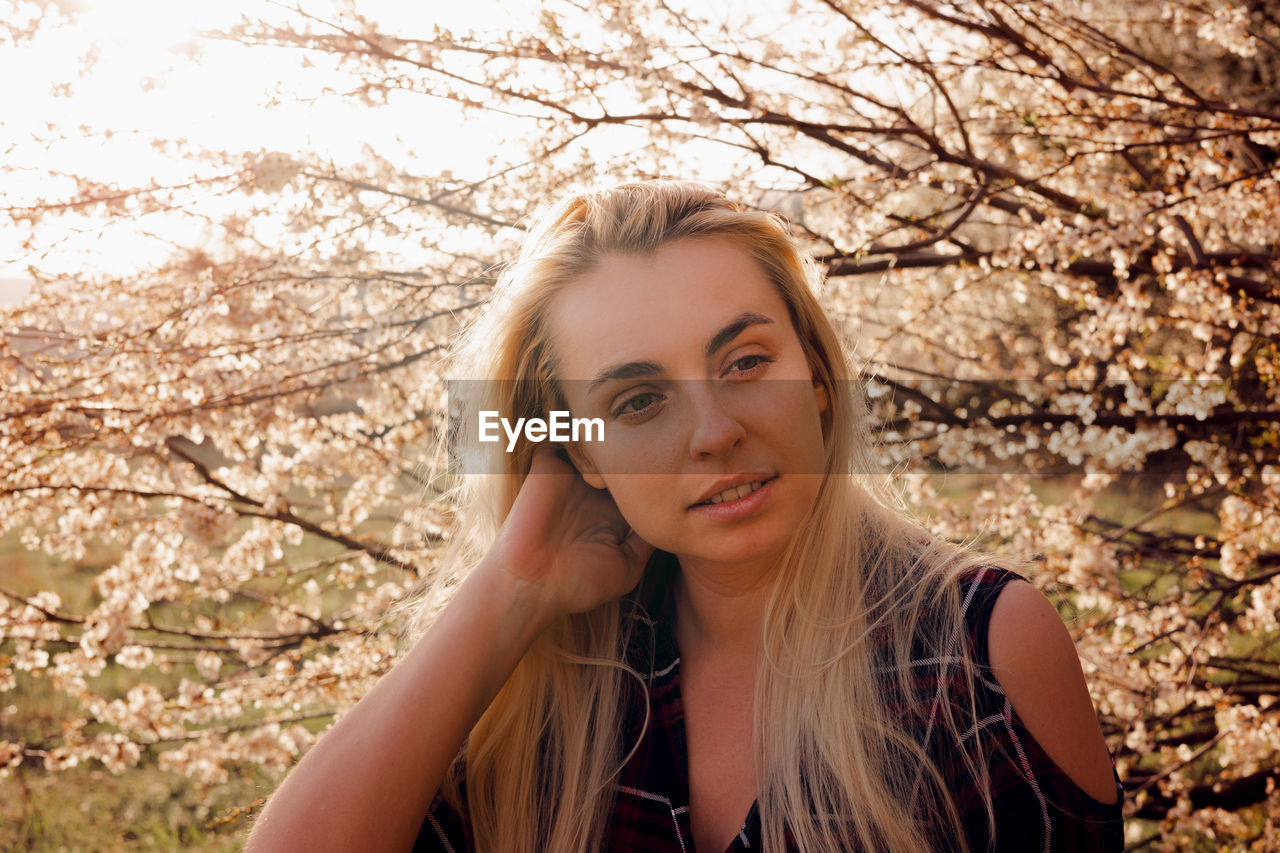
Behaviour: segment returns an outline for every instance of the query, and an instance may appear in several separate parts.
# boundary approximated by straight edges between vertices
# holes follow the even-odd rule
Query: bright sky
[[[288,17],[288,12],[269,0],[61,0],[81,10],[74,24],[42,33],[29,45],[0,44],[0,79],[5,80],[5,109],[0,114],[0,153],[24,173],[0,186],[0,206],[14,206],[75,189],[69,179],[52,177],[58,173],[84,174],[105,182],[179,181],[191,175],[193,166],[150,146],[153,139],[185,139],[198,148],[231,151],[314,151],[342,163],[357,160],[366,143],[388,156],[412,147],[421,158],[464,174],[478,167],[504,133],[497,120],[462,123],[450,103],[419,97],[375,111],[350,99],[332,98],[313,104],[287,103],[265,110],[269,90],[278,83],[290,90],[314,93],[333,77],[328,67],[305,67],[299,51],[255,48],[198,38],[198,31],[233,25],[242,13],[269,18]],[[538,0],[359,0],[359,12],[393,33],[428,34],[436,24],[450,29],[523,27],[538,15]],[[168,228],[150,221],[131,234],[116,226],[105,241],[95,223],[86,220],[78,231],[41,231],[36,245],[55,248],[51,256],[37,258],[43,267],[68,272],[89,262],[97,270],[118,273],[161,259],[168,250],[164,242],[139,232]],[[0,305],[15,300],[25,289],[25,268],[32,258],[13,234],[0,234]],[[692,4],[720,19],[739,20],[759,13],[757,0],[701,0]],[[78,74],[90,53],[97,57],[85,75]],[[188,240],[195,235],[173,231],[164,236]],[[328,5],[310,3],[309,11]]]
[[[486,151],[492,130],[475,124],[463,128],[446,103],[414,102],[411,122],[397,109],[373,110],[333,97],[320,104],[285,104],[265,110],[269,89],[279,82],[308,91],[319,89],[330,76],[323,67],[303,68],[298,51],[258,49],[198,38],[198,31],[234,25],[241,12],[274,17],[281,11],[263,0],[220,0],[208,3],[185,0],[75,0],[81,14],[72,25],[41,33],[30,45],[0,45],[0,79],[6,80],[5,109],[0,116],[0,151],[26,175],[7,179],[0,195],[6,207],[75,188],[71,181],[51,178],[51,173],[79,173],[110,182],[178,181],[190,175],[192,166],[152,148],[152,139],[184,139],[202,148],[232,151],[315,151],[342,163],[355,160],[366,143],[382,150],[394,149],[397,135],[448,117],[452,133],[434,135],[425,152],[422,134],[412,141],[420,152],[455,164],[461,172]],[[477,0],[465,2],[396,3],[389,0],[361,0],[361,13],[403,32],[430,32],[432,23],[459,29],[477,21],[517,23],[523,3]],[[90,222],[80,234],[43,232],[39,246],[53,245],[69,267],[77,266],[90,249],[97,269],[122,272],[166,251],[156,240],[114,229],[106,247]],[[0,236],[0,302],[10,302],[22,291],[28,257],[13,234]],[[76,75],[92,52],[97,60],[83,77]],[[46,144],[43,140],[59,136],[48,124],[59,127],[69,138]],[[199,62],[190,61],[198,43]]]

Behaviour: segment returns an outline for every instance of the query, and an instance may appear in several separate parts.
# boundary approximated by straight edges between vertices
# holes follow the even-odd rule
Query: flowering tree
[[[1021,556],[1071,625],[1126,789],[1133,846],[1175,850],[1198,838],[1267,850],[1280,843],[1277,611],[1280,598],[1280,7],[1268,0],[1112,3],[801,0],[785,15],[718,23],[710,13],[658,1],[594,4],[563,0],[511,31],[389,33],[342,1],[324,13],[277,9],[218,37],[329,64],[371,111],[412,96],[450,101],[466,114],[501,116],[508,129],[482,173],[410,170],[372,151],[357,165],[335,165],[301,152],[200,152],[189,180],[137,187],[81,178],[71,192],[8,205],[8,222],[32,231],[87,215],[126,222],[176,214],[201,219],[207,234],[157,267],[127,278],[49,275],[34,265],[35,291],[0,323],[0,529],[18,530],[26,549],[72,560],[104,546],[113,558],[78,603],[49,591],[0,586],[0,691],[47,679],[79,708],[58,730],[0,742],[0,762],[58,769],[93,758],[122,773],[145,761],[214,782],[243,760],[283,769],[395,659],[386,609],[430,571],[450,524],[427,460],[446,422],[440,359],[458,322],[486,298],[494,264],[511,255],[532,208],[571,187],[627,178],[690,176],[721,184],[737,199],[786,213],[828,275],[824,300],[847,328],[867,376],[886,463],[938,533]],[[136,671],[131,687],[112,696],[95,682],[107,667]]]

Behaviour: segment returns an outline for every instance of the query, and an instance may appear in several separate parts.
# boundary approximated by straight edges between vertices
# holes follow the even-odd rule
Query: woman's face
[[[782,299],[749,252],[724,238],[702,237],[670,242],[651,255],[609,254],[587,275],[565,288],[552,303],[549,319],[559,378],[573,417],[603,418],[604,441],[577,443],[570,454],[590,485],[608,489],[625,519],[646,542],[682,557],[714,564],[772,563],[812,506],[821,483],[824,461],[821,415],[828,403],[826,389],[816,381]]]

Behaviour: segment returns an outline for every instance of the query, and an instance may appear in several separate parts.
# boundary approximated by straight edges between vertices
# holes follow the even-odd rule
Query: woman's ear
[[[830,397],[827,386],[817,375],[816,369],[811,364],[811,374],[815,398],[818,408],[820,414],[826,413],[830,405]]]
[[[602,490],[606,488],[604,480],[586,453],[575,443],[569,442],[561,445],[567,453],[572,464],[588,484],[597,489]]]

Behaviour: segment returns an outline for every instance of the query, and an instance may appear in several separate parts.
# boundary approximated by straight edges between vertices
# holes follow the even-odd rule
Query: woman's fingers
[[[501,529],[494,549],[509,572],[534,585],[558,612],[580,612],[620,596],[635,586],[653,549],[630,528],[607,490],[594,488],[549,443],[535,446],[528,474]]]
[[[629,526],[622,544],[626,550],[642,562],[647,562],[652,553],[656,548],[644,540],[632,529]]]
[[[558,454],[555,448],[548,444],[539,444],[534,450],[531,460],[529,477],[545,477],[564,478],[570,482],[574,479],[581,479],[579,473],[567,456]]]

